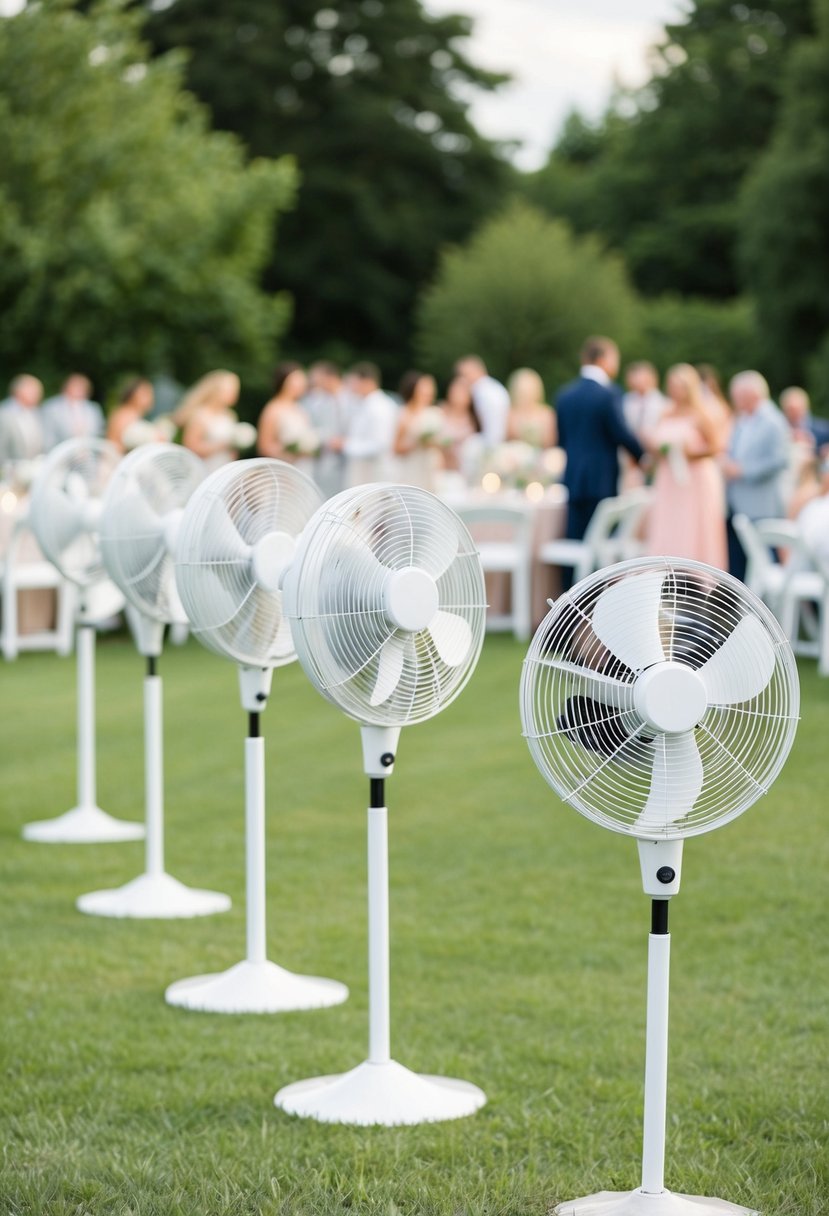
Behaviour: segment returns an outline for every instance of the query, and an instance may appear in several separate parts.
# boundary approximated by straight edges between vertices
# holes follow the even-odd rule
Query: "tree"
[[[726,0],[695,0],[683,21],[666,26],[664,41],[652,51],[652,77],[643,89],[618,94],[603,122],[594,131],[582,120],[579,140],[572,120],[546,166],[530,183],[530,198],[570,221],[578,231],[593,230],[624,254],[637,287],[649,296],[666,292],[728,298],[741,290],[736,250],[740,215],[736,196],[744,176],[768,141],[779,106],[783,68],[792,47],[814,27],[811,12],[804,0],[769,0],[760,7]]]
[[[829,406],[829,296],[826,277],[829,272],[829,0],[815,0],[816,36],[801,43],[792,53],[785,77],[782,110],[771,144],[747,182],[742,199],[744,230],[742,250],[746,279],[756,299],[761,332],[765,335],[769,370],[779,387],[792,382],[803,383],[808,376],[824,410]]]
[[[296,209],[283,223],[279,259],[268,274],[271,287],[290,290],[296,303],[291,338],[295,353],[346,358],[368,354],[388,367],[408,358],[412,312],[417,293],[432,274],[441,245],[465,238],[499,199],[507,169],[493,145],[478,135],[468,119],[466,97],[471,88],[493,88],[505,78],[473,67],[457,45],[471,30],[466,17],[426,15],[420,0],[238,0],[220,7],[206,0],[177,0],[151,17],[147,29],[157,49],[189,48],[188,84],[210,108],[216,126],[239,133],[255,155],[295,155],[302,181]]]
[[[90,372],[100,390],[126,370],[167,371],[186,381],[219,364],[260,377],[273,360],[274,346],[288,318],[288,302],[265,295],[257,282],[270,253],[276,213],[290,201],[294,173],[289,162],[247,164],[237,138],[208,131],[205,111],[182,88],[182,66],[174,56],[150,62],[138,37],[139,19],[109,0],[81,14],[69,4],[46,0],[0,22],[0,363],[8,375],[25,367],[50,379],[74,367]]]
[[[446,376],[457,358],[473,351],[483,356],[491,373],[503,379],[517,367],[530,366],[540,373],[550,394],[576,372],[580,346],[591,333],[605,333],[619,341],[623,353],[638,342],[638,302],[619,257],[605,252],[595,237],[574,237],[568,226],[518,201],[486,223],[465,246],[445,252],[436,279],[424,295],[419,310],[418,352],[422,365]]]

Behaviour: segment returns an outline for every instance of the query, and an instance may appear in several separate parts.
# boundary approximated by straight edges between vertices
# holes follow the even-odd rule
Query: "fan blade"
[[[205,534],[201,560],[207,562],[241,562],[250,558],[251,546],[246,543],[222,500],[218,500],[209,518],[209,529]]]
[[[271,647],[271,654],[276,658],[282,659],[293,653],[295,648],[289,619],[283,615]]]
[[[564,660],[541,658],[531,660],[584,680],[590,685],[589,694],[592,698],[606,705],[622,709],[630,709],[633,705],[633,684],[622,681],[582,665]]]
[[[705,686],[709,702],[715,704],[733,704],[749,700],[759,695],[770,682],[776,662],[774,647],[761,623],[756,617],[749,615],[742,618],[721,647],[697,670]]]
[[[659,736],[654,743],[655,752],[652,781],[647,801],[635,824],[636,829],[658,832],[690,813],[700,793],[703,783],[703,765],[693,730],[679,734]]]
[[[665,579],[665,572],[653,572],[626,578],[610,586],[600,595],[593,610],[592,621],[593,630],[604,645],[618,658],[636,672],[665,659],[659,628],[659,611],[663,584]]]
[[[135,538],[144,539],[159,537],[163,530],[163,520],[151,507],[143,495],[133,492],[118,498],[107,513],[107,518],[103,521],[107,535],[112,536],[118,541]]]
[[[467,621],[457,614],[439,610],[427,628],[441,660],[448,666],[454,668],[461,665],[469,653],[472,643],[472,631]]]
[[[390,698],[396,690],[402,674],[407,643],[408,639],[392,636],[386,640],[380,650],[377,679],[370,698],[370,705],[374,707],[382,704]]]
[[[444,574],[455,559],[458,553],[458,536],[454,529],[433,527],[428,529],[414,531],[412,545],[412,565],[423,570],[436,580]]]
[[[49,547],[53,552],[63,553],[84,529],[83,505],[74,499],[62,489],[48,482],[38,487],[36,506],[33,513],[36,530],[43,520],[43,531],[52,543]]]

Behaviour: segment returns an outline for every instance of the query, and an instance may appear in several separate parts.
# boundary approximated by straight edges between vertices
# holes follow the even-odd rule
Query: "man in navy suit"
[[[638,462],[644,454],[641,444],[625,422],[620,391],[613,383],[620,361],[618,348],[612,340],[602,337],[592,337],[585,342],[581,354],[581,373],[579,378],[561,390],[556,399],[559,443],[568,457],[563,481],[568,491],[567,538],[581,540],[600,500],[617,494],[619,472],[618,449],[623,447]]]

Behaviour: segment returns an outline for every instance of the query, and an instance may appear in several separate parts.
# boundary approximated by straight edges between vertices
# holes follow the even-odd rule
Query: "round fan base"
[[[228,911],[232,900],[226,895],[213,891],[189,888],[167,873],[150,874],[146,873],[116,889],[101,890],[83,895],[75,903],[80,911],[89,915],[119,918],[162,919],[193,918]]]
[[[275,1096],[275,1105],[287,1113],[331,1123],[392,1126],[451,1120],[470,1115],[486,1103],[486,1095],[478,1087],[463,1081],[438,1076],[418,1075],[393,1060],[386,1063],[364,1062],[347,1073],[301,1081],[282,1088]]]
[[[719,1199],[676,1194],[666,1191],[658,1194],[650,1193],[638,1189],[631,1192],[600,1192],[588,1197],[568,1201],[555,1207],[556,1216],[726,1216],[760,1216],[757,1211]]]
[[[34,822],[23,826],[22,835],[26,840],[44,843],[108,843],[144,839],[145,829],[142,823],[118,820],[96,806],[82,806],[73,809],[54,819]]]
[[[334,980],[294,974],[269,961],[258,963],[244,961],[223,972],[192,977],[170,985],[165,992],[165,1000],[169,1004],[197,1011],[221,1013],[276,1013],[327,1007],[340,1004],[348,998],[348,987]]]

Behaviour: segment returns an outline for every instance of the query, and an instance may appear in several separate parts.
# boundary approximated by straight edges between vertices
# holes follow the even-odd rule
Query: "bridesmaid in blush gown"
[[[724,448],[725,436],[720,420],[704,402],[699,374],[689,364],[679,364],[669,370],[666,383],[668,406],[656,425],[645,437],[645,445],[656,457],[654,497],[649,516],[646,544],[648,554],[689,558],[724,569],[728,569],[725,517],[725,497],[723,481],[717,458]]]

